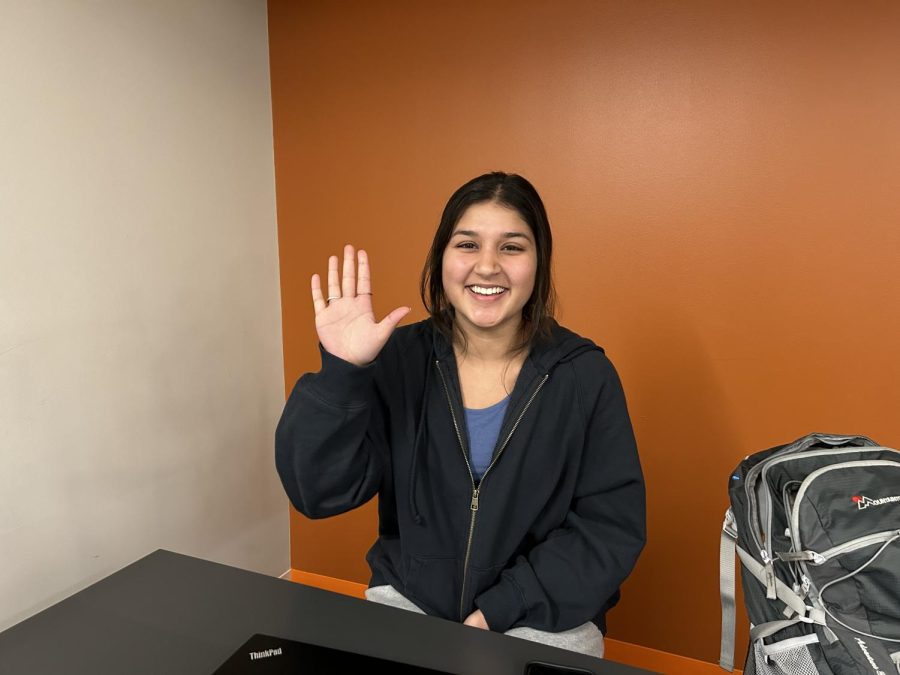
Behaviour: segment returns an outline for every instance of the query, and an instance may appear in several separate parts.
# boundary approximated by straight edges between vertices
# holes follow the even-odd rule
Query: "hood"
[[[605,351],[589,339],[581,336],[568,329],[561,326],[554,320],[552,320],[551,329],[551,335],[549,340],[538,341],[532,348],[529,356],[538,371],[550,372],[558,365],[572,360],[581,354],[592,350]]]
[[[530,350],[527,360],[535,370],[544,373],[551,372],[557,365],[570,361],[584,352],[594,350],[605,351],[589,339],[581,336],[568,329],[561,326],[555,319],[551,319],[551,328],[549,338],[537,338]],[[454,354],[449,342],[431,323],[433,334],[433,352],[437,359],[445,360]]]

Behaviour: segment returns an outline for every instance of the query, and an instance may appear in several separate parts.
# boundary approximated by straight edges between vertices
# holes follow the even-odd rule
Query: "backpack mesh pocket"
[[[760,639],[753,644],[754,653],[755,675],[819,675],[819,671],[812,660],[808,644],[803,643],[781,646],[777,643],[765,647]],[[793,642],[788,639],[785,643]]]

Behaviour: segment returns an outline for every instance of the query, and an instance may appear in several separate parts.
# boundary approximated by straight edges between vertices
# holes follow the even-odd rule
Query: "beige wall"
[[[415,285],[442,208],[453,189],[477,174],[496,169],[522,172],[543,195],[551,218],[563,323],[604,345],[623,378],[647,479],[649,543],[609,620],[613,638],[712,662],[719,658],[718,542],[730,472],[745,454],[815,431],[867,434],[886,445],[900,445],[899,285],[900,191],[900,2],[762,2],[539,0],[345,2],[270,0],[271,61],[284,315],[286,387],[303,372],[320,368],[308,281],[347,240],[366,249],[371,258],[378,316],[401,304],[416,307],[408,322],[423,317]],[[293,517],[292,561],[299,570],[368,582],[364,553],[376,535],[375,511],[371,504],[352,513],[316,522]],[[746,645],[747,621],[742,616],[738,642]]]
[[[0,499],[0,629],[160,547],[271,573],[288,568],[287,512],[272,464],[272,435],[283,400],[283,386],[266,14],[263,0],[36,2],[21,0],[0,4]]]

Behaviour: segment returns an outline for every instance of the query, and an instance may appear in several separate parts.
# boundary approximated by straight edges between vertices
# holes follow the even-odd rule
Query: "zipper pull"
[[[763,549],[760,553],[764,563],[764,572],[767,592],[766,595],[767,599],[777,599],[776,582],[776,577],[774,571],[773,561],[768,554],[767,550]]]
[[[473,512],[477,511],[479,507],[479,488],[475,488],[473,492],[471,503],[470,507]]]
[[[766,594],[767,599],[773,600],[777,598],[776,582],[776,578],[772,561],[769,561],[765,567],[765,572],[767,595]]]

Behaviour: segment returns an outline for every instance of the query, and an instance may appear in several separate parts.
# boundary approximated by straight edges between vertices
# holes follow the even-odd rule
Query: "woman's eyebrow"
[[[502,234],[502,238],[506,239],[511,238],[522,238],[530,241],[530,236],[525,233],[524,232],[512,232],[507,232]],[[480,235],[478,232],[470,230],[456,230],[452,236],[456,236],[479,237]]]

